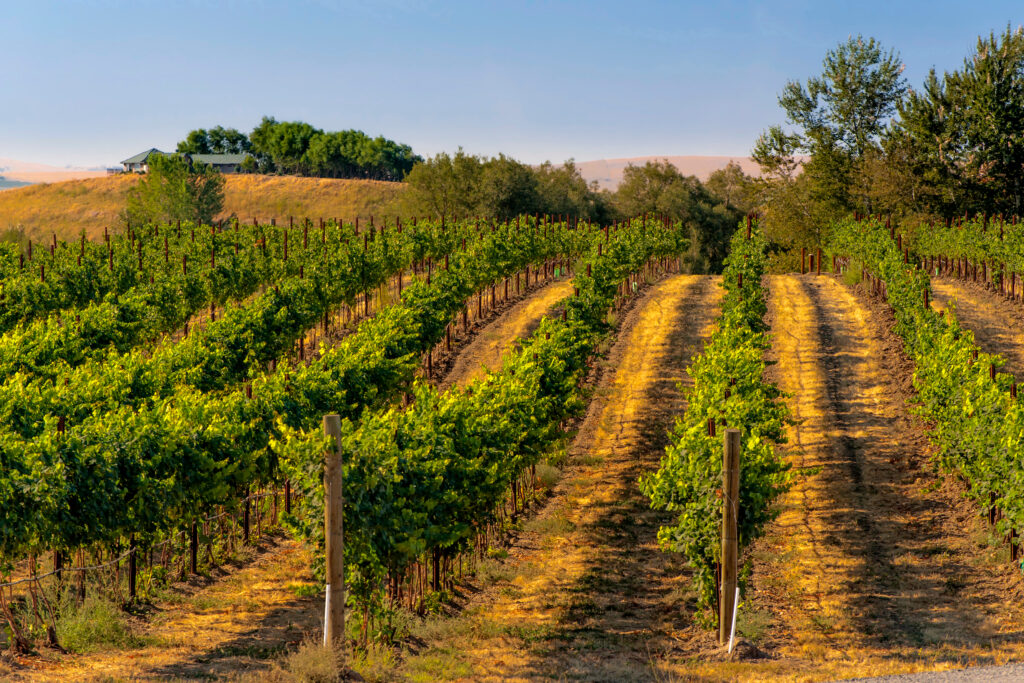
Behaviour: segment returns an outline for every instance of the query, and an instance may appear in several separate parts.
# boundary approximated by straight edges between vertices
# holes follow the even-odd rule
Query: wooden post
[[[738,541],[738,532],[737,527],[739,495],[740,431],[736,429],[727,429],[725,433],[723,468],[723,517],[721,559],[722,568],[719,625],[719,642],[724,645],[729,639],[737,583]]]
[[[198,535],[197,524],[195,521],[191,524],[190,533],[190,571],[192,575],[196,575],[198,572],[197,564],[198,546]]]
[[[325,530],[326,552],[327,604],[325,608],[325,621],[324,642],[325,646],[335,647],[344,643],[345,596],[343,546],[343,475],[341,457],[341,423],[339,415],[324,415],[323,422],[324,433],[331,439],[331,444],[327,452],[324,478],[325,494]]]
[[[801,274],[806,274],[806,247],[801,247]]]
[[[137,548],[134,534],[131,534],[129,542],[129,574],[128,578],[129,588],[129,597],[131,602],[134,602],[137,596]]]

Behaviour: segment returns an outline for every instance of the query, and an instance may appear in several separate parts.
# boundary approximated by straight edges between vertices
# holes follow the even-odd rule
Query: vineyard
[[[97,238],[0,246],[0,640],[7,645],[0,676],[14,680],[262,677],[327,638],[365,680],[818,680],[1004,663],[1021,657],[1024,418],[1014,374],[1024,369],[1024,223],[985,217],[903,227],[880,218],[849,218],[831,225],[824,248],[806,255],[800,273],[770,274],[773,245],[753,216],[737,226],[721,275],[689,274],[690,226],[651,214],[605,226],[569,218],[525,215],[511,220],[324,220],[146,225]],[[105,619],[125,630],[118,642],[85,644],[71,617],[96,604],[113,606]]]

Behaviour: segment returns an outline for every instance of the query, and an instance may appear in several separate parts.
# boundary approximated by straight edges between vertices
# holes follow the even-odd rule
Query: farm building
[[[248,155],[246,152],[239,154],[185,154],[194,162],[202,162],[210,165],[220,172],[227,174],[236,173]],[[144,173],[148,171],[148,161],[151,155],[162,155],[166,156],[178,153],[168,153],[152,148],[121,161],[123,172]]]

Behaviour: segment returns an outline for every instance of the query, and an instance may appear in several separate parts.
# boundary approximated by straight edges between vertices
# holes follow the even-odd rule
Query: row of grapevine
[[[436,586],[441,566],[453,567],[452,559],[469,550],[487,526],[495,522],[508,500],[514,507],[524,474],[550,451],[554,442],[562,437],[565,420],[581,411],[585,403],[581,382],[607,328],[606,315],[622,292],[621,285],[631,274],[648,267],[652,272],[665,266],[659,259],[684,250],[682,226],[646,225],[638,219],[596,239],[575,275],[576,295],[566,300],[562,318],[545,318],[536,332],[506,358],[501,370],[466,387],[440,392],[425,382],[414,384],[412,405],[364,414],[358,422],[344,406],[341,444],[344,467],[345,567],[353,596],[364,610],[379,604],[386,591],[412,581],[410,570],[422,558],[432,558]],[[310,411],[275,443],[290,478],[300,488],[302,512],[294,525],[323,557],[323,470],[325,442],[318,429],[321,411]]]
[[[1024,272],[1024,223],[978,217],[971,219],[918,225],[905,245],[901,235],[897,235],[894,227],[890,224],[890,234],[896,239],[898,248],[925,259],[929,270],[971,279],[991,283],[1005,294],[1019,297],[1024,287],[1021,277]]]
[[[260,327],[227,316],[195,337],[169,348],[182,356],[167,364],[159,354],[132,363],[96,365],[108,374],[79,380],[81,404],[39,404],[36,422],[21,421],[22,433],[0,433],[0,497],[12,503],[0,510],[0,553],[7,560],[45,549],[68,549],[91,543],[117,540],[134,533],[143,544],[237,497],[249,487],[277,478],[276,454],[266,446],[281,422],[296,421],[301,411],[347,408],[353,411],[390,400],[411,381],[420,355],[443,338],[445,327],[474,291],[531,263],[573,253],[587,238],[587,231],[535,225],[529,229],[488,232],[467,250],[451,254],[449,266],[415,281],[402,293],[402,302],[365,321],[356,332],[309,364],[293,368],[281,362],[273,373],[256,372],[251,394],[230,388],[231,380],[249,376],[246,353],[260,360],[279,357],[282,344],[255,341],[251,331]],[[267,321],[265,328],[284,339],[284,330],[302,330],[321,313],[329,279],[342,280],[344,272],[317,270],[267,293],[268,302],[256,321]],[[225,353],[244,361],[237,370],[224,366]],[[58,415],[69,415],[66,432],[58,429]],[[111,377],[118,371],[127,376],[118,386]],[[54,406],[66,408],[67,414],[54,412]],[[222,360],[212,365],[207,356]]]
[[[754,227],[749,231],[743,227],[733,236],[723,275],[724,299],[715,332],[687,370],[694,383],[686,392],[687,408],[670,433],[670,443],[657,471],[642,477],[639,485],[654,507],[679,514],[674,524],[659,529],[658,540],[665,549],[684,554],[693,571],[700,607],[709,608],[716,604],[722,528],[722,439],[715,436],[716,426],[737,428],[743,432],[740,462],[739,543],[740,550],[758,537],[773,516],[772,502],[789,488],[790,477],[787,465],[775,453],[774,446],[784,442],[787,411],[777,387],[764,378],[765,364],[764,353],[770,346],[769,330],[765,321],[766,299],[762,281],[766,265],[766,238]]]
[[[285,279],[253,300],[224,309],[222,317],[181,341],[166,339],[154,349],[135,349],[121,354],[106,352],[72,369],[59,365],[42,377],[20,371],[0,385],[0,429],[14,431],[27,438],[46,429],[45,418],[62,419],[72,426],[98,410],[113,410],[125,405],[138,406],[173,393],[180,384],[206,391],[217,391],[258,374],[261,367],[289,350],[296,339],[341,303],[352,304],[356,296],[380,285],[409,263],[409,250],[401,248],[412,241],[396,237],[361,241],[349,249],[343,242],[302,264],[296,276]],[[453,249],[461,247],[459,240],[445,240]],[[469,243],[472,254],[484,244]]]
[[[914,383],[919,403],[915,411],[930,425],[929,437],[937,449],[935,460],[946,471],[962,476],[970,496],[984,509],[1001,511],[1001,515],[990,514],[998,529],[1012,540],[1024,526],[1024,499],[1019,494],[1024,481],[1024,409],[1016,398],[1016,388],[1013,377],[997,371],[1005,363],[1001,356],[981,353],[970,330],[961,327],[951,306],[944,315],[928,307],[929,276],[916,259],[908,260],[880,221],[847,219],[832,226],[831,249],[836,254],[860,262],[868,277],[878,279],[896,318],[895,330],[915,364]]]
[[[257,288],[298,276],[311,267],[350,268],[358,286],[369,288],[378,285],[379,270],[373,262],[378,251],[396,255],[386,266],[401,269],[430,256],[445,256],[470,232],[468,226],[447,231],[434,224],[420,224],[376,234],[364,231],[363,240],[351,240],[359,234],[355,226],[325,226],[311,243],[308,237],[308,227],[299,248],[288,251],[288,232],[266,231],[258,226],[241,235],[218,236],[216,229],[199,231],[206,239],[185,239],[185,245],[199,245],[199,251],[211,250],[208,259],[190,264],[186,253],[179,266],[119,293],[109,292],[102,300],[25,322],[0,338],[0,370],[5,377],[16,371],[53,377],[66,371],[58,360],[73,366],[86,360],[104,356],[111,347],[122,353],[142,342],[150,341],[187,323],[197,311],[211,304],[211,318],[215,315],[214,305],[249,297]],[[139,255],[146,251],[151,257],[139,266],[148,270],[160,256],[143,249],[147,239],[131,234],[121,241],[139,243]],[[370,235],[389,246],[367,255]],[[238,251],[239,240],[250,242],[246,250]],[[186,231],[194,236],[196,229],[186,224]],[[155,227],[146,235],[158,236]],[[259,247],[251,246],[254,234]],[[234,252],[229,239],[235,237]]]

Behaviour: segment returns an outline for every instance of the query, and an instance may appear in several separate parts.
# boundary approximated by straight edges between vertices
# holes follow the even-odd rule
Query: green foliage
[[[209,224],[223,207],[224,187],[224,176],[210,166],[199,162],[193,162],[184,155],[154,155],[148,159],[149,169],[128,196],[125,218],[129,225],[138,225],[156,222],[175,221],[188,221]]]
[[[250,151],[251,145],[247,136],[233,128],[224,129],[221,125],[210,129],[197,129],[189,132],[185,140],[178,143],[176,151],[180,153],[197,154],[240,154]]]
[[[665,549],[683,553],[692,568],[700,605],[706,609],[715,606],[716,567],[720,560],[722,517],[722,436],[708,436],[708,420],[714,419],[719,428],[732,427],[742,430],[742,447],[740,461],[739,545],[741,550],[762,533],[764,526],[776,515],[772,502],[789,488],[789,468],[774,453],[774,445],[784,442],[787,410],[776,387],[764,379],[765,362],[762,354],[770,345],[765,322],[766,302],[761,280],[766,264],[764,236],[756,229],[748,241],[744,226],[733,237],[722,281],[726,291],[717,330],[687,370],[694,383],[687,393],[687,410],[670,433],[670,443],[657,471],[640,479],[640,488],[651,500],[652,507],[679,513],[676,523],[659,529],[658,540]]]
[[[738,210],[728,208],[723,201],[713,195],[693,176],[683,176],[678,169],[667,161],[648,162],[643,166],[629,166],[625,169],[622,181],[614,194],[614,204],[620,215],[644,215],[649,214],[665,216],[674,221],[682,221],[689,231],[695,252],[699,255],[693,269],[699,271],[718,271],[726,254],[729,237],[735,224],[744,215]]]
[[[730,161],[725,168],[714,171],[704,184],[708,192],[724,203],[727,209],[735,209],[744,213],[749,213],[755,209],[759,200],[759,190],[758,185],[754,178],[745,174],[741,167],[735,161]]]
[[[936,449],[934,459],[943,470],[963,476],[969,488],[968,493],[983,510],[994,504],[1003,514],[996,526],[1001,534],[1024,529],[1024,499],[1018,494],[1024,484],[1024,406],[1008,394],[1013,377],[998,372],[993,382],[989,368],[1004,365],[1001,356],[982,353],[974,341],[973,334],[960,326],[952,309],[944,316],[925,306],[923,293],[929,289],[929,275],[914,264],[905,264],[897,245],[880,222],[846,219],[832,229],[832,252],[861,262],[865,268],[885,283],[885,290],[896,319],[896,330],[915,365],[914,384],[919,402],[916,411],[930,424],[929,437]],[[937,238],[940,248],[956,248],[942,241],[954,238],[951,228]],[[964,229],[962,239],[971,240],[972,230]]]
[[[409,213],[430,215],[436,218],[475,215],[501,220],[506,220],[520,214],[542,214],[573,217],[583,220],[604,220],[610,212],[604,196],[586,182],[572,161],[557,168],[548,162],[535,168],[503,155],[487,158],[466,154],[461,148],[453,155],[442,153],[415,165],[406,179],[408,191],[404,200],[405,208]]]
[[[959,218],[954,221],[931,221],[914,226],[912,232],[904,242],[918,254],[924,256],[932,256],[956,259],[965,259],[974,264],[986,263],[989,276],[996,285],[1010,273],[1024,273],[1024,224],[998,219],[976,218],[970,219]]]
[[[795,249],[823,247],[827,225],[856,208],[866,212],[873,210],[863,174],[865,165],[879,150],[886,124],[897,110],[907,89],[899,56],[895,51],[886,52],[875,39],[858,36],[849,39],[826,54],[821,75],[809,78],[805,84],[795,81],[788,82],[778,100],[794,132],[787,132],[780,126],[772,126],[756,140],[752,155],[766,173],[766,205],[762,212],[763,224],[768,235],[785,246]],[[801,163],[798,155],[806,155]]]
[[[365,606],[377,604],[386,577],[399,576],[416,560],[425,556],[453,556],[466,550],[487,523],[496,521],[510,483],[562,441],[561,423],[584,408],[581,381],[605,327],[603,319],[627,274],[640,269],[651,257],[673,253],[681,246],[677,229],[635,221],[611,233],[608,243],[602,233],[588,237],[588,253],[575,278],[580,294],[566,302],[567,320],[544,319],[538,330],[505,360],[500,371],[465,388],[441,392],[423,382],[412,385],[413,404],[405,411],[395,408],[363,413],[357,425],[353,411],[344,414],[342,449],[345,466],[346,568],[356,601]],[[303,425],[307,431],[289,431],[275,446],[292,482],[301,489],[306,523],[298,529],[322,553],[322,478],[324,443],[315,424],[319,411],[309,411]],[[584,275],[589,262],[592,276]]]
[[[927,188],[931,207],[935,212],[948,216],[966,212],[1021,212],[1024,199],[1024,178],[1020,172],[1024,159],[1024,142],[1019,133],[1024,122],[1024,32],[1008,28],[1001,34],[979,39],[974,53],[966,58],[962,69],[938,76],[933,69],[921,90],[911,92],[900,112],[900,121],[893,131],[894,140],[904,146],[915,161],[915,174],[921,178]]]
[[[411,147],[380,137],[372,138],[361,131],[351,130],[335,132],[325,132],[303,122],[279,122],[271,117],[265,117],[250,135],[251,149],[255,159],[245,165],[244,170],[325,177],[360,178],[401,181],[421,158],[413,153]]]

